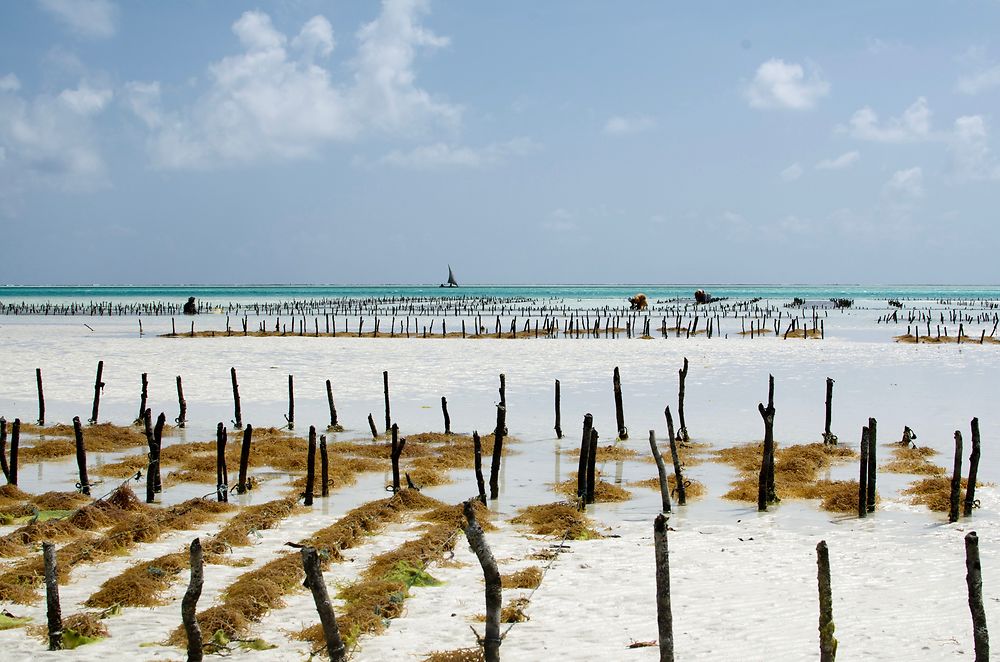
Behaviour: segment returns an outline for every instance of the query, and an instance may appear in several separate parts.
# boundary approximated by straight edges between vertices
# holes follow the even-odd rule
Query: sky
[[[781,2],[534,2],[279,0],[250,4],[212,1],[27,0],[0,4],[0,284],[243,284],[247,283],[420,284],[444,282],[450,263],[460,282],[487,284],[634,283],[929,283],[997,284],[1000,235],[1000,1],[821,3]]]

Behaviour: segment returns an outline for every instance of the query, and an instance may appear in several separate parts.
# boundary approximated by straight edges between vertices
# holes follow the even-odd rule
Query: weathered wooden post
[[[46,593],[48,644],[50,651],[63,649],[62,637],[63,633],[63,628],[59,595],[58,586],[57,563],[54,543],[43,541],[44,580]]]
[[[960,431],[956,430],[954,435],[955,441],[954,466],[950,489],[950,493],[949,522],[956,522],[959,517],[959,509],[961,486],[961,456],[963,444],[962,436]]]
[[[236,371],[235,367],[231,367],[231,378],[234,401],[234,415],[235,417],[233,422],[236,429],[242,429],[243,427],[241,410],[239,390]]]
[[[823,442],[827,445],[837,443],[837,436],[831,432],[832,410],[833,388],[835,381],[831,378],[826,378],[826,385],[825,418],[825,426],[823,436]]]
[[[965,538],[968,598],[973,624],[975,662],[989,662],[989,641],[986,616],[983,601],[981,567],[977,533],[973,531],[968,533]]]
[[[151,416],[151,410],[148,408],[143,411],[142,420],[148,449],[147,458],[146,487],[146,503],[154,503],[155,499],[155,479],[153,462],[155,445]]]
[[[227,430],[221,421],[217,426],[217,454],[216,458],[217,472],[217,500],[220,502],[228,502],[228,481],[225,454],[225,450],[227,439]]]
[[[506,408],[505,389],[505,374],[500,372],[499,379],[500,385],[499,387],[500,405]]]
[[[562,439],[561,418],[561,405],[560,382],[557,378],[555,381],[555,424],[554,428],[558,439]]]
[[[661,512],[666,513],[671,513],[670,493],[668,480],[665,465],[661,454],[656,444],[655,431],[650,429],[649,434],[649,442],[652,454],[657,467],[661,500]]]
[[[587,483],[585,499],[586,504],[593,504],[595,499],[596,479],[596,459],[598,443],[598,431],[592,427],[589,445],[587,470],[586,475]]]
[[[38,402],[38,420],[37,422],[39,426],[45,426],[45,406],[43,390],[42,373],[40,368],[36,368],[36,379]]]
[[[199,538],[195,538],[190,545],[190,581],[182,600],[181,609],[182,619],[187,639],[187,655],[188,662],[199,662],[203,661],[202,635],[196,615],[197,603],[201,595],[204,579],[202,546]]]
[[[314,547],[306,546],[301,551],[305,580],[303,585],[311,591],[316,608],[320,617],[327,652],[331,662],[343,662],[346,658],[346,648],[341,638],[335,615],[323,577],[318,553]]]
[[[10,482],[10,468],[7,459],[7,422],[5,418],[0,417],[0,468],[6,481]]]
[[[102,380],[104,363],[102,359],[98,364],[94,390],[94,398],[93,402],[92,415],[89,421],[92,424],[96,424],[98,420],[98,416],[101,393],[105,384]]]
[[[818,587],[819,599],[819,616],[820,658],[821,662],[834,662],[836,657],[837,641],[834,636],[835,629],[832,612],[832,597],[831,578],[828,547],[826,541],[820,541],[817,545]]]
[[[287,422],[287,426],[289,430],[294,430],[294,398],[293,375],[289,374],[288,377],[288,413],[285,417]]]
[[[179,428],[184,428],[186,423],[186,401],[184,397],[182,383],[182,379],[179,374],[176,378],[176,385],[179,408],[179,414],[175,421],[178,425]]]
[[[660,657],[660,662],[674,662],[674,648],[672,624],[672,612],[670,594],[670,583],[667,526],[667,518],[661,512],[654,521],[654,539],[657,616]]]
[[[321,464],[321,479],[322,483],[321,490],[321,496],[326,498],[329,494],[329,462],[326,435],[321,435],[319,439],[319,445]]]
[[[390,411],[389,386],[388,375],[388,371],[383,371],[383,387],[384,393],[385,415],[385,429],[387,433],[392,427]]]
[[[451,422],[447,406],[447,400],[445,396],[441,396],[441,404],[445,427],[445,434],[447,435],[451,434]]]
[[[479,499],[485,506],[487,499],[485,489],[485,484],[482,469],[482,449],[481,440],[478,434],[478,430],[473,432],[474,454],[474,467],[478,490]]]
[[[502,449],[504,436],[506,433],[506,410],[505,405],[501,404],[497,406],[497,415],[494,444],[493,449],[490,472],[490,499],[494,500],[498,499],[499,493],[499,474],[502,457]]]
[[[237,491],[238,494],[244,494],[250,489],[247,480],[248,464],[251,447],[253,430],[253,426],[249,424],[245,427],[241,447],[240,462],[239,469]]]
[[[627,429],[624,421],[620,374],[619,369],[616,365],[613,372],[613,385],[615,404],[616,419],[618,431],[618,438],[625,441],[628,437]]]
[[[483,640],[484,656],[485,662],[500,662],[499,648],[501,644],[500,629],[500,618],[502,598],[501,578],[495,558],[485,538],[484,532],[477,521],[471,500],[464,502],[463,510],[468,524],[463,528],[470,546],[477,557],[484,572],[486,604],[486,619],[485,636]]]
[[[867,481],[867,511],[870,513],[875,511],[876,499],[877,445],[877,423],[876,419],[870,417],[868,426],[869,434],[869,443]]]
[[[975,490],[978,473],[978,466],[980,458],[980,434],[978,417],[972,419],[971,423],[972,437],[972,450],[970,456],[970,467],[968,477],[963,509],[963,515],[968,517],[972,515],[973,508],[976,507]]]
[[[154,490],[157,494],[162,492],[161,469],[160,457],[161,453],[163,432],[166,422],[166,417],[162,411],[157,418],[153,431],[153,456],[151,464],[154,484]]]
[[[338,418],[337,412],[334,401],[331,382],[330,380],[326,380],[326,388],[328,403],[330,414],[330,423],[327,430],[335,431],[339,429]]]
[[[148,373],[141,373],[141,388],[139,412],[135,422],[137,424],[141,424],[143,420],[148,398]]]
[[[315,468],[316,442],[316,432],[314,426],[310,426],[308,441],[306,481],[304,497],[304,506],[311,506],[313,503],[313,496]]]
[[[862,435],[860,451],[859,480],[859,489],[858,514],[859,518],[865,518],[868,512],[867,505],[867,475],[869,462],[868,459],[870,444],[869,429],[866,425],[862,431]]]
[[[683,362],[683,366],[679,371],[678,411],[680,427],[677,436],[678,440],[682,443],[686,443],[690,441],[690,437],[686,425],[684,410],[684,406],[686,379],[688,372],[688,359],[684,357]]]
[[[373,440],[377,440],[378,436],[378,432],[373,418],[373,414],[369,413],[368,418],[368,422],[373,439]]]
[[[674,470],[677,495],[679,505],[686,505],[686,489],[682,473],[682,469],[677,448],[677,442],[674,431],[673,421],[669,406],[665,407],[665,416],[667,424],[670,449],[672,462]]]
[[[758,493],[758,509],[761,513],[767,510],[767,505],[777,500],[774,488],[774,450],[773,425],[775,410],[773,403],[774,381],[773,375],[769,375],[768,403],[767,408],[759,402],[758,410],[763,420],[765,428],[762,463],[759,474]]]
[[[400,479],[399,460],[405,446],[406,440],[398,438],[398,424],[393,424],[391,428],[391,457],[393,481],[392,490],[394,494],[399,492],[401,489]]]
[[[73,418],[73,422],[75,441],[76,457],[78,468],[79,482],[77,486],[80,491],[85,495],[90,496],[90,486],[87,471],[86,454],[81,423],[78,416]]]
[[[583,429],[578,470],[577,495],[580,498],[584,498],[586,493],[586,472],[589,462],[589,457],[590,441],[593,419],[592,414],[588,413],[584,416]]]

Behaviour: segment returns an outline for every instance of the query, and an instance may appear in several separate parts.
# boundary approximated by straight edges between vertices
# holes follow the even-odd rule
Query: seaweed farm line
[[[6,659],[178,659],[185,644],[180,608],[188,582],[189,544],[198,537],[204,556],[204,588],[196,608],[208,651],[244,660],[304,659],[323,647],[320,623],[294,544],[320,548],[322,576],[353,660],[476,660],[485,606],[482,568],[463,535],[460,503],[478,494],[473,431],[480,433],[482,471],[489,478],[498,435],[496,497],[475,512],[503,576],[502,659],[659,659],[653,524],[663,505],[648,439],[652,430],[668,467],[671,463],[665,406],[673,412],[678,458],[687,503],[673,493],[668,536],[675,648],[679,659],[812,660],[820,643],[816,586],[817,543],[828,545],[835,636],[846,658],[940,659],[972,656],[973,632],[966,586],[965,535],[978,532],[986,616],[995,631],[1000,600],[1000,496],[998,489],[1000,422],[992,417],[1000,355],[977,343],[995,324],[990,306],[905,302],[903,308],[857,300],[850,308],[815,309],[827,332],[825,342],[774,342],[773,320],[813,329],[812,312],[756,301],[768,315],[771,342],[713,342],[693,330],[689,342],[643,342],[410,342],[403,336],[355,343],[356,327],[319,342],[296,329],[243,340],[241,317],[233,314],[231,341],[194,342],[162,337],[168,319],[156,317],[139,336],[136,316],[11,315],[0,319],[0,414],[6,419],[5,460],[11,457],[12,423],[19,418],[18,489],[0,487],[0,607],[7,612],[0,635]],[[64,625],[77,649],[47,652],[41,542],[54,542]],[[140,412],[165,413],[156,449],[163,485],[143,504],[150,450]],[[965,437],[960,466],[971,513],[948,523],[956,431]],[[772,435],[774,500],[758,511],[758,480]],[[225,315],[192,316],[200,332],[226,334]],[[730,301],[713,304],[731,339],[740,330]],[[245,426],[250,426],[246,493],[237,495]],[[79,426],[89,478],[81,478],[73,418],[95,420]],[[969,449],[982,434],[978,479],[969,480]],[[399,493],[393,497],[392,428],[398,429]],[[875,474],[876,484],[859,518],[859,488]],[[581,513],[575,505],[581,479],[595,498]],[[923,346],[929,322],[933,338],[968,338],[960,343]],[[896,340],[919,327],[921,345]],[[642,336],[645,314],[638,313],[632,338]],[[873,465],[859,463],[863,437]],[[765,404],[773,375],[773,410]],[[619,337],[629,337],[622,311]]]

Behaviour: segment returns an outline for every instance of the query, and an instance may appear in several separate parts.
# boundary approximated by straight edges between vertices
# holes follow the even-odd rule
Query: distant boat
[[[447,284],[442,284],[438,287],[457,287],[459,286],[452,270],[449,264],[448,267],[448,279]]]

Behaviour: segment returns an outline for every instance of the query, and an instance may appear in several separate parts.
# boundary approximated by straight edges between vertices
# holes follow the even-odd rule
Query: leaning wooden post
[[[160,457],[161,453],[163,432],[166,422],[166,416],[162,411],[157,419],[156,423],[153,430],[154,450],[154,455],[152,464],[154,483],[154,490],[157,494],[162,492],[161,469]]]
[[[93,402],[92,415],[88,422],[93,424],[97,424],[101,392],[105,384],[102,380],[104,363],[102,359],[98,364],[94,390],[94,398]]]
[[[55,547],[52,542],[43,542],[44,578],[46,590],[47,621],[49,651],[62,650],[63,646],[62,638],[63,628],[58,588],[58,580]]]
[[[977,533],[973,531],[968,533],[965,538],[968,598],[973,624],[975,662],[989,662],[989,641],[986,616],[983,601],[981,567]]]
[[[970,456],[970,467],[968,477],[963,509],[963,515],[968,517],[972,515],[972,510],[976,506],[975,495],[975,490],[978,473],[978,466],[980,458],[980,435],[978,418],[973,418],[971,422],[972,436],[972,450]]]
[[[580,456],[578,469],[577,496],[581,498],[585,496],[586,490],[586,472],[589,462],[590,441],[593,419],[592,414],[588,413],[584,416],[583,428],[583,432],[580,451]]]
[[[376,426],[374,422],[373,415],[369,412],[368,418],[368,422],[373,439],[375,441],[378,437],[378,432]]]
[[[330,423],[327,430],[336,430],[340,427],[338,423],[338,416],[334,401],[331,382],[330,380],[326,380],[326,388],[328,403],[330,414]]]
[[[220,502],[228,502],[228,481],[225,457],[225,450],[227,439],[227,432],[225,426],[220,422],[217,426],[217,455],[216,459],[217,469],[217,500]]]
[[[319,445],[321,465],[321,496],[326,498],[329,494],[329,461],[326,436],[322,434],[319,439]]]
[[[148,373],[141,373],[141,384],[140,403],[138,415],[135,420],[136,424],[140,424],[142,422],[147,405],[148,395]]]
[[[876,500],[877,446],[877,422],[875,418],[869,418],[869,423],[868,427],[869,433],[868,469],[867,474],[867,511],[870,513],[875,511]]]
[[[308,441],[307,460],[306,480],[304,498],[304,506],[310,506],[313,504],[313,495],[315,475],[316,436],[315,426],[310,426]]]
[[[859,480],[858,518],[865,518],[868,512],[867,505],[867,485],[868,457],[870,444],[869,437],[869,430],[867,426],[863,427],[860,451]]]
[[[0,417],[0,470],[3,474],[5,480],[10,481],[10,470],[7,459],[7,422],[5,418]]]
[[[560,382],[557,378],[555,381],[555,424],[554,428],[558,439],[562,439],[561,418],[561,405]]]
[[[837,443],[837,437],[831,432],[832,412],[833,386],[836,381],[831,378],[826,378],[826,385],[825,418],[825,426],[823,436],[823,442],[828,445]]]
[[[657,616],[660,657],[660,662],[674,662],[674,648],[672,622],[672,612],[670,594],[670,584],[667,528],[667,518],[661,512],[654,521],[655,572]]]
[[[677,436],[678,440],[682,443],[687,443],[690,439],[686,425],[684,410],[685,388],[688,371],[688,361],[686,357],[683,360],[683,367],[679,371],[678,411],[680,427]]]
[[[239,494],[244,494],[250,489],[247,480],[248,464],[252,440],[253,426],[248,424],[244,431],[241,447],[237,492]]]
[[[502,404],[497,406],[497,416],[496,427],[494,433],[494,442],[490,472],[490,499],[494,500],[498,499],[499,493],[499,474],[502,457],[502,449],[504,436],[506,433],[506,407]]]
[[[671,513],[670,493],[668,480],[665,465],[661,454],[656,444],[655,431],[650,429],[649,434],[649,442],[652,454],[657,467],[661,497],[661,512],[666,513]]]
[[[832,612],[832,597],[831,578],[828,547],[826,541],[820,541],[816,546],[817,555],[819,606],[820,662],[834,662],[836,657],[837,641],[834,636],[835,629]]]
[[[485,484],[482,469],[482,449],[481,440],[478,434],[478,430],[473,432],[474,456],[474,467],[478,490],[479,499],[485,506],[487,499],[485,489]]]
[[[450,417],[447,406],[447,400],[445,396],[441,396],[441,404],[445,427],[445,434],[447,435],[451,434],[451,422]]]
[[[955,446],[953,474],[950,489],[950,495],[949,522],[956,522],[959,517],[959,509],[961,486],[961,457],[963,442],[961,432],[957,430],[955,432]]]
[[[678,500],[679,505],[686,505],[686,490],[682,473],[682,469],[677,448],[677,442],[674,431],[672,416],[668,405],[665,409],[665,417],[667,422],[669,442],[673,467],[675,476],[675,482]]]
[[[195,538],[190,545],[190,580],[189,585],[182,599],[181,610],[183,625],[186,633],[188,662],[201,662],[203,658],[202,641],[202,635],[196,615],[197,603],[201,594],[204,580],[202,547],[199,538]]]
[[[777,500],[774,488],[774,450],[773,425],[775,410],[773,403],[774,380],[773,376],[769,374],[769,392],[767,408],[759,402],[758,410],[763,420],[765,428],[761,469],[759,473],[758,492],[758,511],[765,512],[768,504]]]
[[[293,375],[289,374],[288,377],[288,413],[285,417],[287,422],[287,427],[290,431],[294,429],[294,396]]]
[[[501,578],[495,558],[485,538],[484,532],[476,519],[472,500],[464,502],[463,509],[468,524],[463,528],[470,546],[477,557],[484,572],[486,605],[486,617],[485,636],[483,640],[484,656],[485,662],[500,662],[499,648],[502,642],[500,635],[500,618],[502,598]]]
[[[316,608],[319,614],[327,650],[331,662],[341,662],[346,660],[346,648],[340,636],[339,629],[326,585],[323,579],[319,556],[315,547],[302,547],[301,553],[305,577],[304,586],[311,591]]]
[[[588,462],[586,475],[587,483],[585,499],[585,503],[590,504],[594,503],[595,499],[596,481],[596,459],[598,443],[598,431],[592,428],[591,433],[588,454]]]
[[[399,460],[405,446],[406,440],[398,438],[398,425],[394,423],[391,427],[391,457],[393,481],[392,492],[397,494],[401,489],[400,479]]]
[[[38,402],[38,426],[45,426],[45,408],[43,388],[42,377],[42,373],[40,368],[36,368],[36,379]]]
[[[624,421],[620,374],[619,369],[616,365],[613,372],[613,385],[615,404],[616,419],[618,431],[618,438],[625,441],[628,437],[627,429]]]
[[[388,432],[392,427],[390,411],[389,383],[388,378],[388,371],[383,371],[383,386],[384,396],[385,418],[385,430]]]
[[[79,482],[77,488],[85,495],[90,496],[90,488],[87,470],[86,451],[83,437],[82,426],[78,416],[73,418],[73,422],[75,441],[76,457],[78,468]]]
[[[233,422],[236,429],[242,429],[243,427],[241,410],[239,390],[236,371],[235,367],[231,367],[231,378],[234,401],[234,415],[235,417]]]
[[[184,428],[186,423],[186,401],[184,397],[182,383],[182,379],[179,374],[176,378],[176,385],[179,408],[179,414],[175,421],[178,425],[179,428]]]

